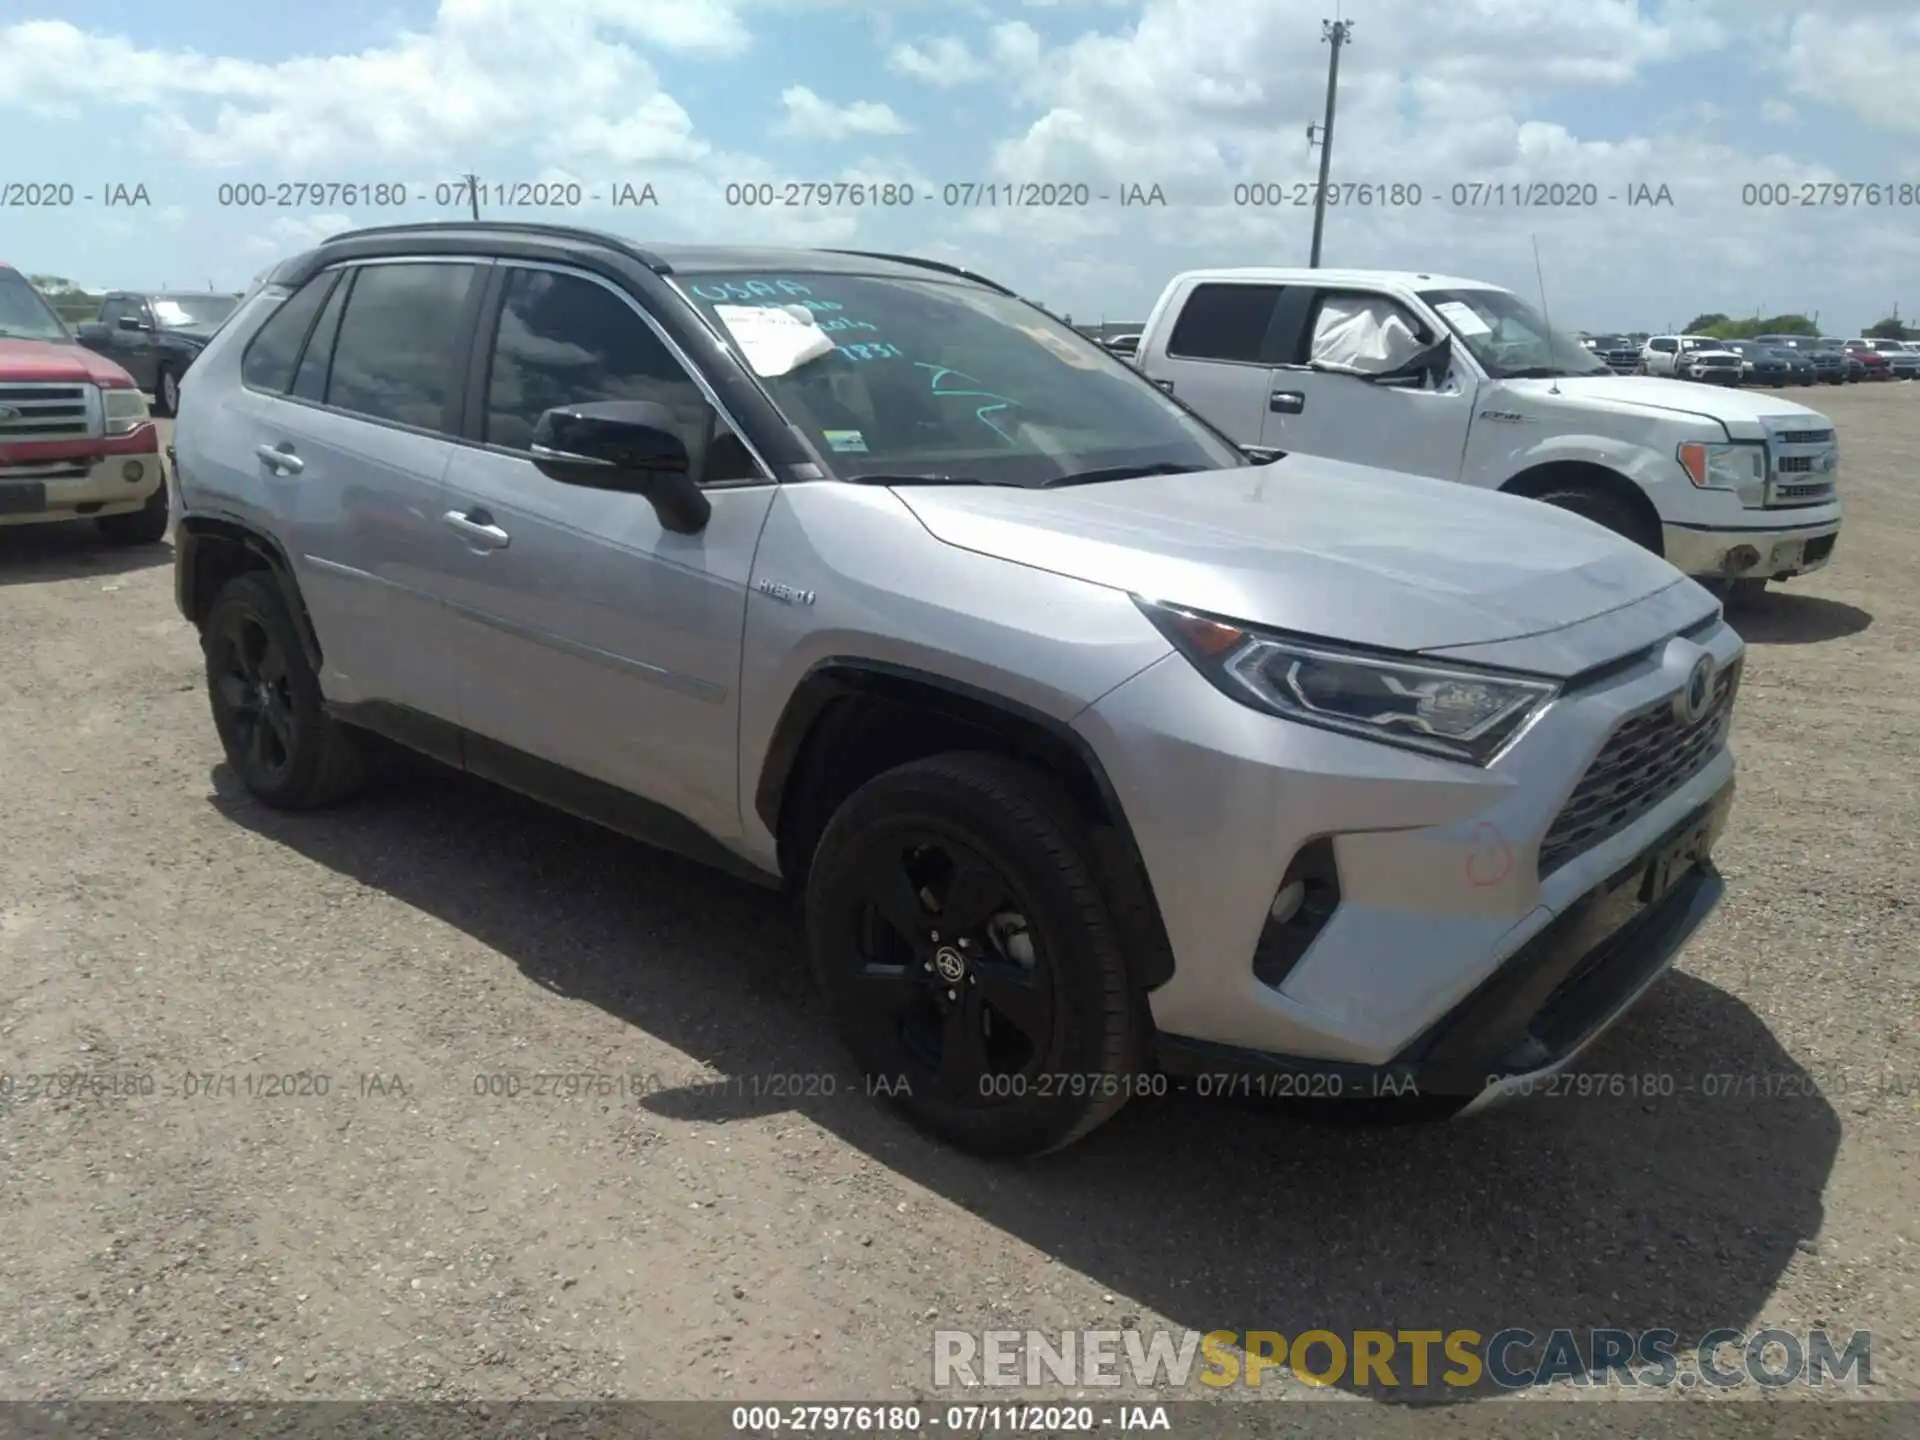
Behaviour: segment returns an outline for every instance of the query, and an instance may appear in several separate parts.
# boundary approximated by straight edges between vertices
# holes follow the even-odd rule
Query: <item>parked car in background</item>
[[[18,270],[0,263],[0,527],[92,518],[106,540],[124,544],[152,544],[166,536],[169,506],[157,432],[146,401],[130,375],[115,362],[81,346],[53,308]]]
[[[1764,335],[1756,337],[1759,343],[1773,346],[1792,356],[1803,357],[1812,367],[1814,378],[1818,383],[1841,385],[1847,381],[1847,357],[1844,351],[1817,338],[1799,335]]]
[[[1836,482],[1839,448],[1831,419],[1794,401],[1661,378],[1611,375],[1591,350],[1554,331],[1524,299],[1484,282],[1402,272],[1262,268],[1187,272],[1170,282],[1143,332],[1139,364],[1146,375],[1244,443],[1410,472],[1538,499],[1575,511],[1662,554],[1679,569],[1740,597],[1829,563],[1843,517]]]
[[[183,508],[175,596],[201,638],[213,728],[239,781],[266,806],[299,811],[345,798],[366,781],[369,730],[653,843],[684,850],[802,898],[814,979],[856,1062],[913,1121],[960,1147],[999,1154],[1053,1150],[1087,1134],[1158,1071],[1294,1078],[1310,1097],[1412,1095],[1455,1112],[1533,1088],[1633,1006],[1710,912],[1723,888],[1710,857],[1732,802],[1731,726],[1745,648],[1711,596],[1635,545],[1548,506],[1294,454],[1260,464],[1108,351],[992,282],[930,260],[758,247],[650,249],[569,228],[475,222],[347,233],[285,264],[190,371],[176,441]],[[858,316],[874,330],[830,331],[814,315]]]
[[[1823,336],[1823,342],[1835,346],[1846,356],[1848,367],[1847,377],[1850,383],[1873,379],[1886,379],[1886,369],[1883,361],[1876,361],[1871,358],[1873,352],[1855,346],[1853,342]]]
[[[1905,342],[1890,339],[1874,338],[1863,338],[1848,344],[1861,346],[1864,351],[1884,357],[1887,363],[1887,379],[1912,379],[1920,374],[1920,355],[1907,349]]]
[[[1582,343],[1600,358],[1611,371],[1620,374],[1634,373],[1638,369],[1642,347],[1625,335],[1614,335],[1587,336]]]
[[[1781,388],[1793,381],[1793,364],[1781,351],[1753,340],[1736,339],[1717,342],[1740,358],[1742,366],[1741,383]]]
[[[1641,352],[1641,373],[1650,376],[1682,379],[1714,384],[1739,385],[1743,372],[1743,359],[1715,337],[1682,335],[1651,337]]]
[[[239,296],[206,292],[114,292],[104,295],[97,320],[77,327],[81,343],[115,360],[132,375],[141,388],[154,394],[156,412],[164,417],[177,414],[179,382],[221,322],[235,309]]]

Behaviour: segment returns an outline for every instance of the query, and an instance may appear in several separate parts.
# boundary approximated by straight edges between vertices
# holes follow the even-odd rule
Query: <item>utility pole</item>
[[[1307,130],[1310,149],[1315,142],[1317,128],[1320,157],[1309,268],[1319,268],[1320,264],[1335,115],[1339,61],[1342,47],[1351,40],[1352,21],[1323,21],[1323,40],[1331,44],[1324,122],[1318,128],[1309,123]]]
[[[480,179],[476,174],[468,173],[463,177],[469,192],[472,219],[477,222],[480,218],[479,205]]]

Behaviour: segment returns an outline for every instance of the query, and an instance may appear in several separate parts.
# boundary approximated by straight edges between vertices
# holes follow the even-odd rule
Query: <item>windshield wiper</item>
[[[1076,472],[1046,481],[1040,488],[1057,488],[1065,486],[1158,476],[1203,473],[1208,467],[1177,463],[1161,463],[1148,465],[1114,467]]]

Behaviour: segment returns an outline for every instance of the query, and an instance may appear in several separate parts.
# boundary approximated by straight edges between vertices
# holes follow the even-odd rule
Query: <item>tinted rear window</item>
[[[1197,286],[1187,298],[1168,341],[1167,352],[1171,357],[1258,363],[1264,358],[1264,344],[1284,288],[1279,286],[1230,283],[1206,283]]]
[[[292,388],[296,365],[313,323],[338,276],[331,272],[317,276],[281,304],[253,338],[243,357],[242,382],[249,387],[283,395]]]

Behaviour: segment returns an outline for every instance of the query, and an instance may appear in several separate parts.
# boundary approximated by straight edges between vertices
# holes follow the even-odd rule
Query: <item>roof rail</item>
[[[320,243],[324,245],[342,241],[409,233],[458,231],[471,233],[496,232],[557,237],[614,246],[623,250],[659,274],[672,274],[671,266],[658,255],[615,234],[586,228],[533,222],[447,220],[417,222],[362,228],[331,235]]]
[[[1016,299],[1021,298],[1015,291],[974,271],[948,263],[916,256],[861,250],[829,248],[823,252],[861,258],[882,260],[930,269],[964,278]]]

